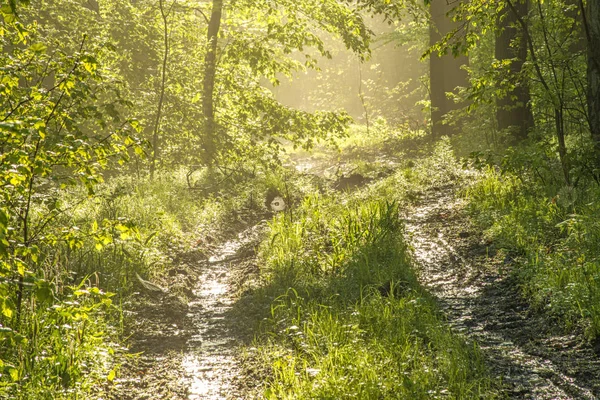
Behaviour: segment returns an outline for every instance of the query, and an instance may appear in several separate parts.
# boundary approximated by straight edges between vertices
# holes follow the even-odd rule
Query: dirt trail
[[[183,363],[186,379],[189,383],[188,400],[201,400],[235,398],[242,398],[233,380],[240,374],[236,359],[236,351],[239,345],[235,322],[227,318],[235,300],[231,288],[231,278],[235,268],[231,265],[254,255],[254,248],[263,225],[256,225],[240,233],[236,239],[227,242],[220,247],[201,269],[201,273],[198,280],[199,284],[194,291],[196,298],[190,304],[189,316],[192,321],[194,335],[188,340],[187,349]]]
[[[406,225],[412,244],[422,283],[437,297],[453,329],[465,335],[468,340],[477,342],[483,351],[493,375],[503,382],[505,397],[518,399],[600,399],[600,358],[579,334],[565,335],[554,333],[546,320],[532,311],[519,295],[518,289],[508,273],[513,262],[511,257],[498,254],[492,243],[486,243],[481,234],[471,223],[464,209],[464,202],[456,198],[453,187],[445,187],[428,191],[415,207],[407,212]]]
[[[190,302],[186,304],[172,294],[141,293],[135,305],[129,305],[128,330],[132,333],[129,352],[140,354],[135,357],[125,357],[118,377],[112,385],[102,389],[109,400],[140,400],[144,399],[179,400],[243,399],[236,353],[247,332],[235,321],[230,312],[235,299],[236,286],[233,281],[240,275],[248,274],[244,269],[251,265],[255,255],[255,248],[266,223],[258,223],[240,232],[236,237],[212,249],[209,259],[193,259],[173,270],[174,274],[188,283]]]
[[[579,334],[565,335],[557,334],[543,317],[531,310],[523,300],[509,272],[514,262],[512,258],[496,250],[493,243],[487,243],[466,215],[464,202],[457,197],[453,185],[427,191],[412,208],[407,209],[405,220],[422,284],[436,296],[453,329],[480,346],[494,377],[503,383],[503,395],[512,399],[600,399],[600,358]],[[244,383],[240,383],[241,369],[237,363],[236,352],[248,332],[232,316],[231,310],[235,300],[232,282],[249,274],[243,269],[252,263],[254,251],[265,225],[260,223],[243,231],[235,238],[214,249],[209,259],[195,263],[196,282],[191,302],[185,306],[171,298],[149,300],[147,306],[150,312],[137,311],[142,320],[150,320],[149,324],[141,323],[132,330],[137,333],[132,351],[145,351],[141,358],[128,364],[108,399],[139,399],[203,400],[244,398]]]

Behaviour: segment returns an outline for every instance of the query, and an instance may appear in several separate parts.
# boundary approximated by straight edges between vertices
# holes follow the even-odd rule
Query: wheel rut
[[[600,359],[580,334],[557,333],[544,317],[533,311],[522,298],[517,284],[509,272],[515,261],[509,255],[497,250],[492,242],[486,241],[470,221],[465,210],[466,202],[456,196],[456,189],[450,185],[426,192],[421,200],[404,218],[422,284],[436,296],[453,329],[479,345],[493,376],[502,382],[503,396],[514,399],[600,399]]]
[[[246,328],[231,311],[236,299],[239,282],[244,280],[255,257],[255,248],[266,225],[264,221],[240,230],[232,239],[219,245],[206,245],[203,254],[210,254],[210,257],[200,257],[196,255],[172,270],[173,280],[183,280],[190,300],[186,303],[173,293],[140,293],[133,304],[126,304],[128,316],[129,348],[125,350],[120,373],[113,383],[99,389],[109,400],[147,400],[154,399],[177,400],[207,400],[244,398],[244,389],[238,355],[239,346],[248,340]]]
[[[197,286],[194,291],[195,299],[190,302],[188,316],[192,322],[193,335],[188,340],[183,362],[188,389],[188,400],[203,400],[243,398],[235,379],[241,374],[236,355],[240,344],[236,321],[232,321],[230,317],[235,298],[232,288],[232,277],[238,264],[254,256],[254,249],[264,225],[259,224],[241,232],[238,237],[225,243],[214,251],[212,256],[202,265]]]

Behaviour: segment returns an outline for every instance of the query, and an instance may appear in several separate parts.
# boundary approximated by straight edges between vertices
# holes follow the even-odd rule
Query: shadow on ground
[[[414,250],[414,258],[420,269],[421,282],[436,296],[451,325],[469,340],[477,343],[486,357],[491,373],[503,382],[504,393],[508,398],[523,399],[600,399],[600,359],[590,344],[585,341],[581,332],[567,334],[540,312],[531,309],[521,295],[518,285],[511,272],[517,266],[518,258],[497,248],[476,229],[465,211],[465,204],[455,196],[455,190],[451,185],[428,191],[406,216],[406,223]]]

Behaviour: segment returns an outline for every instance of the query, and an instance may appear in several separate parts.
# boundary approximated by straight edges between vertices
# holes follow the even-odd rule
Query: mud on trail
[[[556,331],[544,317],[530,308],[522,298],[510,271],[515,262],[510,256],[499,251],[474,227],[465,210],[466,202],[457,197],[453,185],[428,190],[405,216],[405,223],[422,284],[437,298],[453,329],[479,345],[493,376],[502,383],[502,394],[512,399],[600,399],[600,357],[579,333],[567,334]]]
[[[455,184],[426,190],[412,206],[408,206],[403,217],[406,226],[407,238],[413,247],[415,262],[422,285],[436,297],[452,329],[480,347],[492,375],[501,384],[503,397],[513,399],[600,399],[600,357],[578,332],[568,335],[556,331],[540,313],[529,308],[510,272],[517,262],[485,238],[469,219],[464,200],[457,197]],[[142,352],[139,357],[127,359],[118,377],[107,391],[106,398],[118,400],[157,399],[184,400],[249,398],[248,391],[258,384],[240,363],[239,346],[248,343],[253,330],[244,326],[244,316],[231,312],[242,282],[250,276],[256,276],[255,250],[267,225],[264,221],[245,229],[240,229],[238,234],[214,247],[206,259],[189,261],[190,269],[175,270],[173,280],[185,281],[191,290],[189,303],[185,304],[172,295],[145,297],[130,319],[133,323],[130,352]]]
[[[188,268],[177,268],[173,274],[187,282],[190,301],[186,304],[173,295],[146,294],[130,313],[128,330],[132,333],[129,352],[139,355],[126,357],[118,377],[106,391],[108,399],[118,400],[140,400],[145,399],[192,400],[243,399],[243,386],[239,380],[240,370],[238,363],[237,352],[247,333],[229,314],[235,300],[236,286],[233,281],[241,275],[250,275],[248,269],[254,269],[255,249],[267,224],[263,221],[243,230],[232,238],[213,248],[208,257],[189,261]]]

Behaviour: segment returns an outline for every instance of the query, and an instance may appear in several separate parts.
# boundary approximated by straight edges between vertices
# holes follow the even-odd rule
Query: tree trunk
[[[444,128],[442,124],[443,116],[447,112],[444,76],[444,67],[443,58],[439,56],[434,51],[430,56],[430,94],[431,108],[432,134],[437,137],[441,136]],[[434,9],[432,4],[432,20],[429,27],[430,35],[430,45],[434,45],[441,37],[434,24],[433,19],[433,13]]]
[[[588,107],[589,121],[592,137],[596,151],[596,157],[597,165],[600,166],[600,0],[588,0],[585,21],[586,34],[588,38],[588,66],[587,70],[588,90]]]
[[[456,133],[457,128],[441,124],[444,118],[448,112],[458,109],[461,105],[455,103],[445,95],[448,92],[454,92],[457,86],[467,86],[468,82],[467,72],[460,67],[469,63],[466,56],[462,56],[455,57],[451,54],[440,56],[433,52],[430,57],[430,95],[432,111],[432,131],[433,135],[438,137],[443,135]],[[455,22],[450,19],[447,15],[455,6],[456,3],[443,0],[432,0],[430,8],[431,17],[430,26],[430,45],[434,45],[444,36],[457,27]]]
[[[534,121],[530,106],[530,95],[528,86],[521,76],[517,81],[515,87],[507,93],[505,97],[497,99],[497,115],[498,129],[502,130],[507,129],[511,130],[516,142],[527,138],[528,130],[533,127]],[[527,45],[524,33],[517,28],[517,16],[508,7],[500,12],[497,21],[499,32],[495,45],[495,57],[499,60],[511,59],[510,72],[512,76],[520,76],[527,53]],[[521,17],[528,14],[528,0],[524,0],[515,4],[515,8]]]
[[[159,0],[159,4],[161,15],[163,21],[164,35],[164,53],[162,67],[162,76],[159,99],[153,133],[152,145],[153,149],[150,171],[150,177],[153,181],[157,161],[160,157],[160,141],[159,132],[166,84],[168,53],[169,55],[169,49],[168,26],[167,15],[164,8],[164,0]]]
[[[571,186],[570,171],[570,163],[568,155],[565,141],[564,118],[564,110],[561,108],[555,108],[555,120],[558,143],[559,158],[561,163],[564,178],[567,185]]]
[[[214,112],[214,88],[216,72],[217,52],[218,36],[221,23],[223,4],[223,0],[213,0],[212,7],[212,11],[208,26],[208,33],[207,38],[208,42],[208,46],[205,58],[205,73],[203,83],[203,114],[204,120],[203,161],[207,166],[213,163],[216,151],[216,126]]]
[[[587,44],[584,27],[582,25],[582,17],[580,17],[586,13],[582,13],[579,4],[580,0],[565,0],[565,5],[571,6],[565,14],[573,20],[572,30],[574,31],[574,39],[569,49],[574,54],[585,53],[587,50]]]

